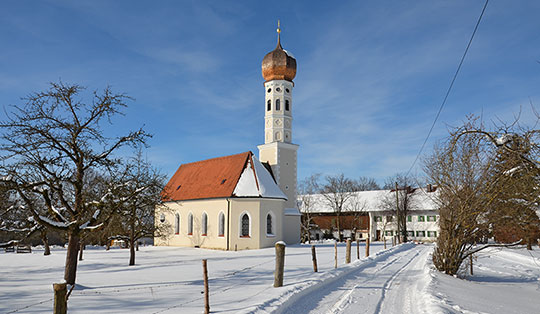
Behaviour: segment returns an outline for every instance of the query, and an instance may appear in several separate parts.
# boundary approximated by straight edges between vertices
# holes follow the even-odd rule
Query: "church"
[[[265,56],[262,62],[262,75],[264,79],[264,144],[258,146],[259,154],[258,158],[250,151],[181,165],[166,185],[163,194],[163,204],[155,208],[155,224],[168,224],[171,229],[167,238],[155,237],[154,245],[195,247],[228,250],[256,249],[273,246],[277,241],[284,241],[288,244],[298,243],[300,239],[300,222],[301,216],[297,204],[297,153],[298,145],[292,143],[292,95],[296,73],[296,61],[292,54],[282,48],[280,40],[280,28],[278,27],[278,39],[276,48]]]

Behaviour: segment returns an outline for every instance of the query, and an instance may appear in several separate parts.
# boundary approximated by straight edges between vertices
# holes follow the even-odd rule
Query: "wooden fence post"
[[[357,254],[357,259],[360,259],[359,246],[359,242],[360,242],[357,238],[356,242]]]
[[[210,313],[209,296],[208,275],[207,266],[207,259],[203,259],[202,261],[203,269],[204,290],[205,306],[205,314],[209,314]]]
[[[314,272],[318,272],[317,261],[316,254],[315,245],[312,245],[311,248],[312,258],[313,264],[313,268]]]
[[[387,249],[386,241],[386,237],[383,237],[384,245],[384,249]]]
[[[369,236],[366,240],[366,249],[365,254],[366,252],[366,257],[369,257],[369,250],[370,244],[370,240]]]
[[[285,243],[281,241],[280,241],[275,244],[276,256],[275,268],[274,277],[274,287],[279,287],[283,286],[283,275],[284,269],[285,247]]]
[[[395,246],[395,236],[392,236],[392,247]]]
[[[470,273],[472,277],[473,274],[473,258],[472,253],[470,256],[469,254],[470,262]]]
[[[67,301],[66,297],[67,293],[67,284],[65,283],[56,283],[58,284],[53,284],[54,298],[54,303],[53,314],[67,314]]]
[[[337,252],[337,241],[335,241],[334,246],[335,256],[334,261],[335,259],[335,267],[336,269],[338,264],[337,255],[338,255]]]
[[[346,262],[348,265],[351,261],[351,239],[347,239],[346,244]]]

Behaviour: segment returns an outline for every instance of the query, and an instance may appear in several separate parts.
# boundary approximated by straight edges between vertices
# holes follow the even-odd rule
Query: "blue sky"
[[[247,151],[257,152],[256,146],[264,142],[264,88],[260,69],[262,58],[276,46],[276,19],[282,21],[282,45],[296,56],[298,67],[293,96],[293,142],[299,144],[298,171],[299,180],[313,173],[333,174],[344,173],[349,177],[372,176],[382,182],[385,177],[409,169],[427,133],[466,46],[483,5],[483,1],[418,1],[0,1],[0,106],[21,103],[20,98],[32,92],[46,89],[48,82],[61,80],[86,86],[92,90],[111,85],[114,90],[136,98],[108,130],[112,136],[142,126],[153,135],[146,156],[169,176],[183,163]],[[435,142],[447,136],[447,126],[458,125],[469,113],[482,114],[484,121],[509,120],[522,109],[523,121],[532,121],[529,101],[540,105],[540,1],[495,1],[491,0],[457,81],[425,150],[429,154]]]

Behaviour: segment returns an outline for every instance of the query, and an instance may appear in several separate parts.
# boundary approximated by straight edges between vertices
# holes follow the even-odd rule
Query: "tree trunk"
[[[83,241],[81,239],[80,242],[79,255],[78,260],[81,261],[83,260],[83,254],[84,248],[85,246]]]
[[[41,230],[41,237],[44,247],[44,255],[47,256],[51,254],[50,249],[49,243],[48,242],[47,233],[45,230]]]
[[[135,247],[134,243],[132,239],[130,239],[130,255],[129,266],[135,265]]]
[[[71,285],[75,284],[78,259],[77,258],[79,247],[80,238],[79,229],[71,230],[69,232],[68,248],[67,249],[65,269],[64,279],[66,283]]]
[[[527,239],[527,250],[532,250],[532,239],[533,238],[529,237]]]
[[[130,226],[131,227],[130,234],[129,242],[130,250],[130,257],[129,266],[135,265],[135,241],[136,243],[135,234],[135,225],[133,217]],[[135,209],[132,213],[132,215],[135,215]]]

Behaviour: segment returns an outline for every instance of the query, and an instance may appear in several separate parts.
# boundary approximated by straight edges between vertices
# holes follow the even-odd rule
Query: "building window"
[[[272,214],[270,213],[267,214],[266,223],[266,234],[268,235],[272,235],[272,237],[275,233],[274,232],[274,219]]]
[[[414,231],[407,231],[407,236],[410,237],[414,237]]]
[[[267,111],[271,111],[271,101],[270,98],[267,102]]]
[[[422,216],[418,216],[418,222],[425,222],[425,217],[421,215]]]
[[[437,237],[437,232],[435,231],[429,231],[427,232],[428,236],[429,237]]]
[[[386,216],[386,221],[388,222],[392,222],[393,220],[393,216]]]
[[[202,218],[202,235],[205,236],[207,235],[207,214],[205,213],[203,213]]]
[[[425,231],[416,231],[416,237],[425,237]]]
[[[285,90],[286,90],[286,93],[290,93],[290,91],[287,87]]]
[[[175,216],[175,234],[177,234],[178,235],[180,231],[180,217],[178,213],[176,213]]]
[[[249,237],[250,235],[250,219],[248,214],[246,213],[244,213],[241,217],[241,232],[240,236],[243,237]]]
[[[160,216],[160,222],[163,223],[165,222],[166,218],[164,214],[162,213]]]
[[[389,230],[388,230],[386,231],[385,232],[385,236],[392,236],[393,235],[393,231]]]
[[[285,102],[285,110],[288,111],[290,110],[290,101],[286,99]]]
[[[375,222],[382,222],[382,216],[375,216]]]
[[[225,219],[225,217],[223,213],[224,212],[220,212],[219,216],[218,231],[218,236],[223,237],[224,235]]]
[[[407,217],[407,221],[410,222],[412,222],[412,216],[408,215]]]
[[[427,216],[427,221],[430,222],[435,222],[436,220],[436,216]]]
[[[279,111],[281,110],[280,107],[280,99],[276,99],[275,106],[276,109],[274,110]]]
[[[268,88],[267,92],[270,93],[271,92],[271,88]]]
[[[193,233],[193,217],[192,213],[189,213],[188,218],[188,235],[192,235]]]

